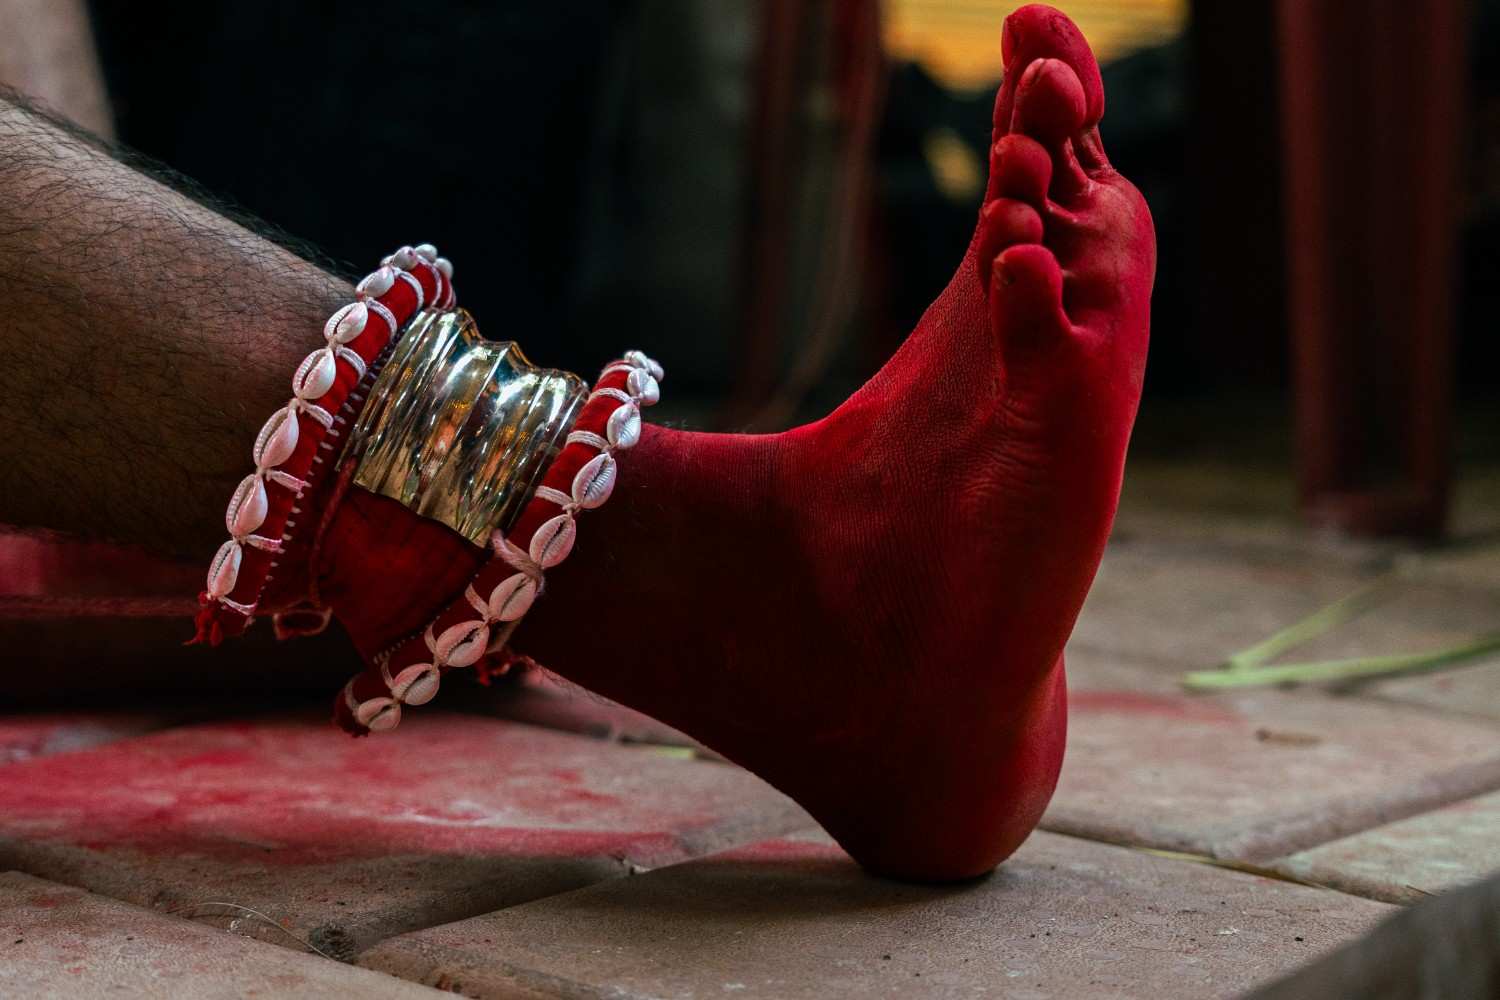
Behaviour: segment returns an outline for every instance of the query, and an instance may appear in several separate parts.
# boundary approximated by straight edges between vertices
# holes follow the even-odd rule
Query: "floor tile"
[[[1466,800],[1332,842],[1274,861],[1269,866],[1294,876],[1369,897],[1396,902],[1414,902],[1455,888],[1500,870],[1500,792]]]
[[[586,690],[543,670],[529,669],[493,685],[493,693],[474,692],[466,701],[466,707],[485,710],[499,717],[615,742],[640,743],[691,748],[700,756],[715,756],[685,734],[644,714]]]
[[[153,730],[167,724],[167,717],[149,712],[123,712],[117,713],[81,712],[77,713],[37,713],[0,716],[0,765],[19,763],[37,757],[87,748]]]
[[[1165,546],[1152,543],[1122,543],[1109,546],[1073,633],[1070,645],[1106,654],[1148,659],[1168,670],[1206,669],[1359,588],[1374,572],[1334,563],[1310,555],[1296,556],[1258,550],[1230,551],[1218,546]]]
[[[442,994],[413,983],[308,954],[296,954],[258,942],[15,872],[0,873],[0,995],[10,997],[66,997],[70,999],[188,997],[199,998],[360,996],[380,1000],[436,998]]]
[[[995,874],[973,883],[939,888],[904,885],[868,877],[819,835],[785,839],[388,940],[362,957],[361,964],[474,996],[695,997],[993,996],[1021,998],[1229,997],[1356,936],[1390,909],[1370,900],[1055,835],[1037,834]]]
[[[1283,855],[1473,795],[1500,788],[1500,729],[1492,724],[1409,706],[1331,695],[1312,689],[1253,691],[1230,695],[1195,695],[1156,691],[1153,671],[1141,669],[1142,683],[1093,688],[1076,682],[1070,696],[1069,744],[1058,789],[1043,822],[1045,828],[1107,841],[1194,852],[1221,858],[1252,860]],[[1117,664],[1109,669],[1118,676],[1130,668]]]
[[[10,766],[0,787],[0,864],[146,906],[182,910],[227,925],[210,902],[237,903],[265,911],[342,959],[386,935],[516,903],[807,826],[806,814],[778,793],[740,769],[503,721],[437,712],[414,714],[390,735],[354,741],[319,719],[278,719],[186,727],[85,751]]]

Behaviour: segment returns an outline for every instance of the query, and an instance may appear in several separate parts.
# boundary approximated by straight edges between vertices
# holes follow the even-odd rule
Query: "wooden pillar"
[[[1285,248],[1294,369],[1300,497],[1305,517],[1317,524],[1361,534],[1436,536],[1443,530],[1449,494],[1455,251],[1465,56],[1464,5],[1458,0],[1277,0],[1278,59],[1284,164]]]

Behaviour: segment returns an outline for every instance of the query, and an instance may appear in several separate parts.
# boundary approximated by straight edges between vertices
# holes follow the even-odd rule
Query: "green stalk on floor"
[[[1191,672],[1183,676],[1182,685],[1188,690],[1202,691],[1269,686],[1283,684],[1363,679],[1434,671],[1500,652],[1500,633],[1445,649],[1420,653],[1365,657],[1264,666],[1250,665]]]
[[[1393,574],[1386,574],[1274,634],[1262,641],[1230,655],[1220,666],[1223,671],[1238,671],[1258,667],[1269,662],[1281,654],[1306,643],[1358,617],[1389,597]]]

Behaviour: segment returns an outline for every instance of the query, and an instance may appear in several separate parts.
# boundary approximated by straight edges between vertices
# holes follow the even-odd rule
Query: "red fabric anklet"
[[[219,549],[211,563],[191,642],[220,643],[225,636],[241,634],[258,611],[262,592],[278,565],[308,565],[292,559],[298,528],[310,535],[320,512],[300,503],[331,476],[327,475],[337,442],[364,401],[364,393],[386,353],[407,322],[426,304],[452,309],[455,299],[451,265],[429,244],[399,249],[356,285],[356,301],[337,310],[324,325],[325,346],[309,354],[292,379],[293,398],[264,424],[251,451],[256,470],[239,484],[226,510],[226,526],[231,536]]]
[[[335,701],[335,722],[355,736],[393,729],[400,721],[403,706],[423,705],[437,694],[441,676],[449,670],[479,665],[484,678],[504,673],[514,659],[508,648],[510,635],[544,587],[544,571],[564,561],[574,545],[576,514],[602,505],[613,492],[617,469],[615,453],[632,447],[640,438],[641,408],[658,402],[662,368],[639,351],[632,351],[605,368],[560,452],[507,536],[496,530],[489,541],[494,557],[484,564],[466,587],[423,630],[373,658],[369,666],[346,685]]]

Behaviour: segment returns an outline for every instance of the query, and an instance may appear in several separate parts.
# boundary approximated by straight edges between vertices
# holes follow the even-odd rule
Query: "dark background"
[[[121,139],[361,271],[397,242],[431,240],[456,262],[461,297],[489,336],[520,340],[534,359],[587,372],[624,346],[640,345],[668,363],[670,414],[699,426],[769,428],[824,412],[877,366],[952,272],[971,233],[979,193],[944,184],[930,154],[934,134],[955,135],[983,165],[991,94],[949,92],[921,66],[874,56],[871,96],[861,102],[859,61],[872,36],[860,3],[805,4],[795,37],[777,50],[767,38],[777,5],[685,2],[458,3],[181,3],[95,5],[95,28]],[[1183,453],[1234,446],[1285,464],[1293,449],[1286,249],[1299,235],[1285,208],[1275,5],[1197,3],[1183,35],[1104,66],[1109,108],[1102,127],[1113,161],[1146,192],[1161,241],[1141,448]],[[1493,327],[1500,192],[1500,71],[1494,1],[1464,7],[1467,48],[1453,273],[1458,430],[1450,446],[1464,463],[1493,461],[1497,352]],[[845,267],[827,266],[840,232],[859,234]],[[1353,26],[1379,16],[1380,3],[1341,8]],[[780,83],[793,94],[781,107],[765,97]]]

